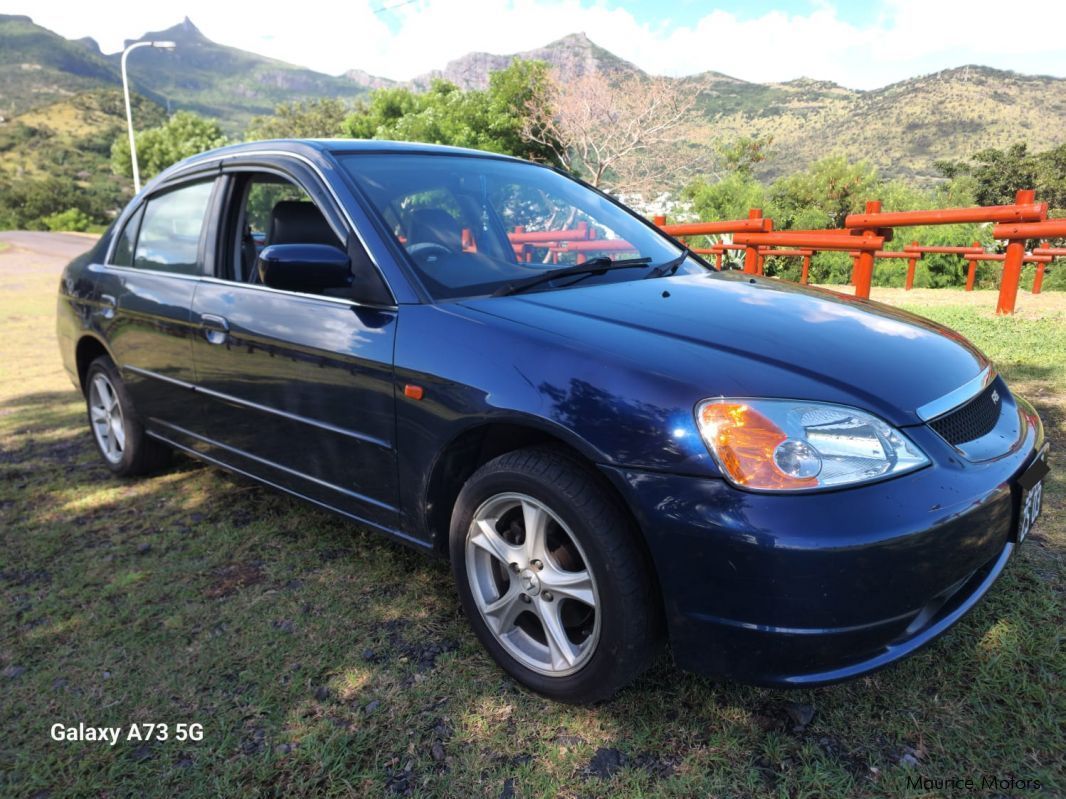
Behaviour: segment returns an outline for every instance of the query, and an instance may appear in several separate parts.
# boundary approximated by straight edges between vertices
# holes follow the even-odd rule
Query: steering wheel
[[[420,256],[428,260],[430,255],[442,255],[446,256],[454,254],[452,250],[445,245],[435,242],[420,242],[409,246],[407,249],[408,253],[413,256]]]

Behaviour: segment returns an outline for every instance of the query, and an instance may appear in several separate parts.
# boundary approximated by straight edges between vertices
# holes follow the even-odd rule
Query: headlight
[[[736,485],[754,490],[812,490],[857,484],[913,470],[930,463],[922,451],[901,432],[874,416],[850,407],[801,401],[713,399],[700,403],[696,410],[696,420],[705,442],[727,478]]]

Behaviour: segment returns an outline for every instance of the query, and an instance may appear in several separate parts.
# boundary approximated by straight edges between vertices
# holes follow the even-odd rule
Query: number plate
[[[1042,509],[1043,489],[1043,480],[1049,470],[1047,463],[1048,447],[1045,446],[1034,461],[1019,478],[1018,482],[1022,492],[1015,537],[1016,543],[1021,543],[1028,534],[1036,522]]]

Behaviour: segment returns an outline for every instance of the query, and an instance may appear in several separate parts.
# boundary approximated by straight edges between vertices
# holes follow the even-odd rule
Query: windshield
[[[342,155],[337,158],[369,200],[408,255],[426,289],[437,300],[508,292],[508,288],[529,280],[538,291],[655,276],[655,269],[682,256],[678,247],[602,195],[550,169],[523,162],[472,156],[367,153]],[[544,276],[548,270],[576,267],[588,263],[589,271],[569,274],[541,282],[529,279]],[[680,272],[703,271],[692,259],[679,266]],[[629,268],[602,268],[629,262]]]

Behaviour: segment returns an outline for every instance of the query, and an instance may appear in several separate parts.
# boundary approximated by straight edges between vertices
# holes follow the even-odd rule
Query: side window
[[[250,183],[245,206],[245,221],[254,237],[259,241],[265,241],[270,229],[270,223],[273,209],[280,202],[311,202],[310,196],[300,187],[283,179],[267,175],[253,177]]]
[[[257,285],[263,283],[263,271],[258,259],[264,248],[271,245],[313,244],[330,245],[344,251],[344,245],[306,191],[288,179],[269,173],[252,173],[243,176],[243,186],[235,194],[240,207],[228,217],[236,222],[229,235],[231,256],[224,277]],[[324,285],[338,279],[315,275],[316,267],[309,264],[301,270],[300,264],[275,268],[272,279],[268,274],[268,286],[309,293],[331,293],[344,290],[349,285]]]
[[[126,223],[116,243],[111,262],[114,266],[133,266],[133,253],[136,236],[144,210],[143,203],[130,217]]]
[[[214,184],[213,180],[185,186],[151,197],[146,204],[137,238],[133,263],[133,267],[185,274],[195,274],[199,272],[198,257],[200,237]]]

